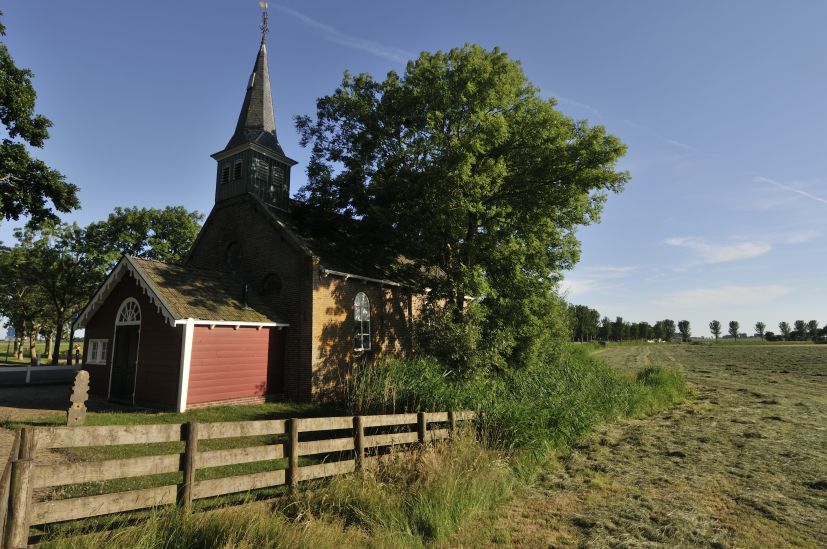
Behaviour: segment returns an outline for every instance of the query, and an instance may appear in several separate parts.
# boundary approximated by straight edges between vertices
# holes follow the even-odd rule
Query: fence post
[[[355,466],[357,471],[362,472],[364,469],[365,455],[364,432],[364,420],[363,416],[353,416],[353,431],[355,455]]]
[[[32,485],[31,478],[33,467],[33,458],[36,450],[35,441],[35,431],[31,428],[23,428],[21,435],[19,453],[12,467],[10,487],[9,510],[6,528],[4,535],[5,547],[9,549],[15,549],[28,546],[29,528],[29,512],[32,496]]]
[[[0,478],[0,547],[6,548],[4,542],[8,513],[9,509],[11,477],[13,464],[18,455],[21,435],[20,430],[15,430],[14,439]]]
[[[421,444],[424,444],[426,440],[427,426],[425,414],[424,412],[418,412],[417,417],[417,421],[418,439]]]
[[[448,410],[448,420],[449,436],[452,440],[455,436],[456,426],[456,420],[455,415],[453,410]]]
[[[288,430],[289,434],[288,447],[288,468],[287,472],[288,478],[288,493],[294,495],[297,491],[299,471],[298,456],[299,458],[298,437],[299,432],[298,427],[298,419],[293,418],[288,420]]]
[[[184,424],[186,438],[183,459],[183,482],[178,504],[188,511],[191,509],[193,497],[193,487],[195,482],[196,464],[197,458],[198,426],[197,422],[192,421]]]

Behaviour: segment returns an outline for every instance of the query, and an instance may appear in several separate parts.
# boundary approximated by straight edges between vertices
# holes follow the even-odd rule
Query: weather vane
[[[266,41],[266,35],[269,31],[269,20],[268,3],[264,1],[260,1],[259,4],[262,10],[262,20],[260,28],[262,35],[262,42]]]

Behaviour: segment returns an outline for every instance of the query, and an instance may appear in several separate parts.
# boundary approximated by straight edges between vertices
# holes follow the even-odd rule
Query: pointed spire
[[[227,145],[226,149],[245,143],[255,143],[283,154],[276,135],[273,104],[270,84],[267,51],[264,35],[263,35],[253,70],[249,80],[244,100],[235,131]]]

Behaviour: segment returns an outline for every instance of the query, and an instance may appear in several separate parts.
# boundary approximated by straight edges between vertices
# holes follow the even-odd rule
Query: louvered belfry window
[[[354,346],[354,350],[359,351],[370,350],[371,346],[370,329],[370,303],[367,297],[363,292],[359,292],[356,296],[354,302],[355,333]]]

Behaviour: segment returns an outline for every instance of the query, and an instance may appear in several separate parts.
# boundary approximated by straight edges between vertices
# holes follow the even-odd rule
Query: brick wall
[[[313,310],[313,390],[314,398],[323,400],[337,396],[354,367],[366,366],[384,354],[401,354],[411,349],[411,318],[413,302],[408,292],[402,288],[333,275],[323,276],[317,270],[314,274]],[[359,292],[364,292],[370,301],[371,319],[371,350],[354,352],[355,319],[353,307],[355,298]]]
[[[313,262],[311,257],[292,243],[290,237],[253,198],[245,196],[225,201],[215,206],[190,254],[188,262],[194,266],[227,271],[225,256],[228,245],[232,242],[238,242],[241,248],[241,259],[237,273],[239,280],[250,284],[251,288],[269,303],[273,310],[291,325],[284,329],[285,363],[284,392],[289,399],[306,400],[311,399],[311,319]],[[281,281],[281,291],[267,294],[263,290],[264,278],[271,273],[277,274]]]

